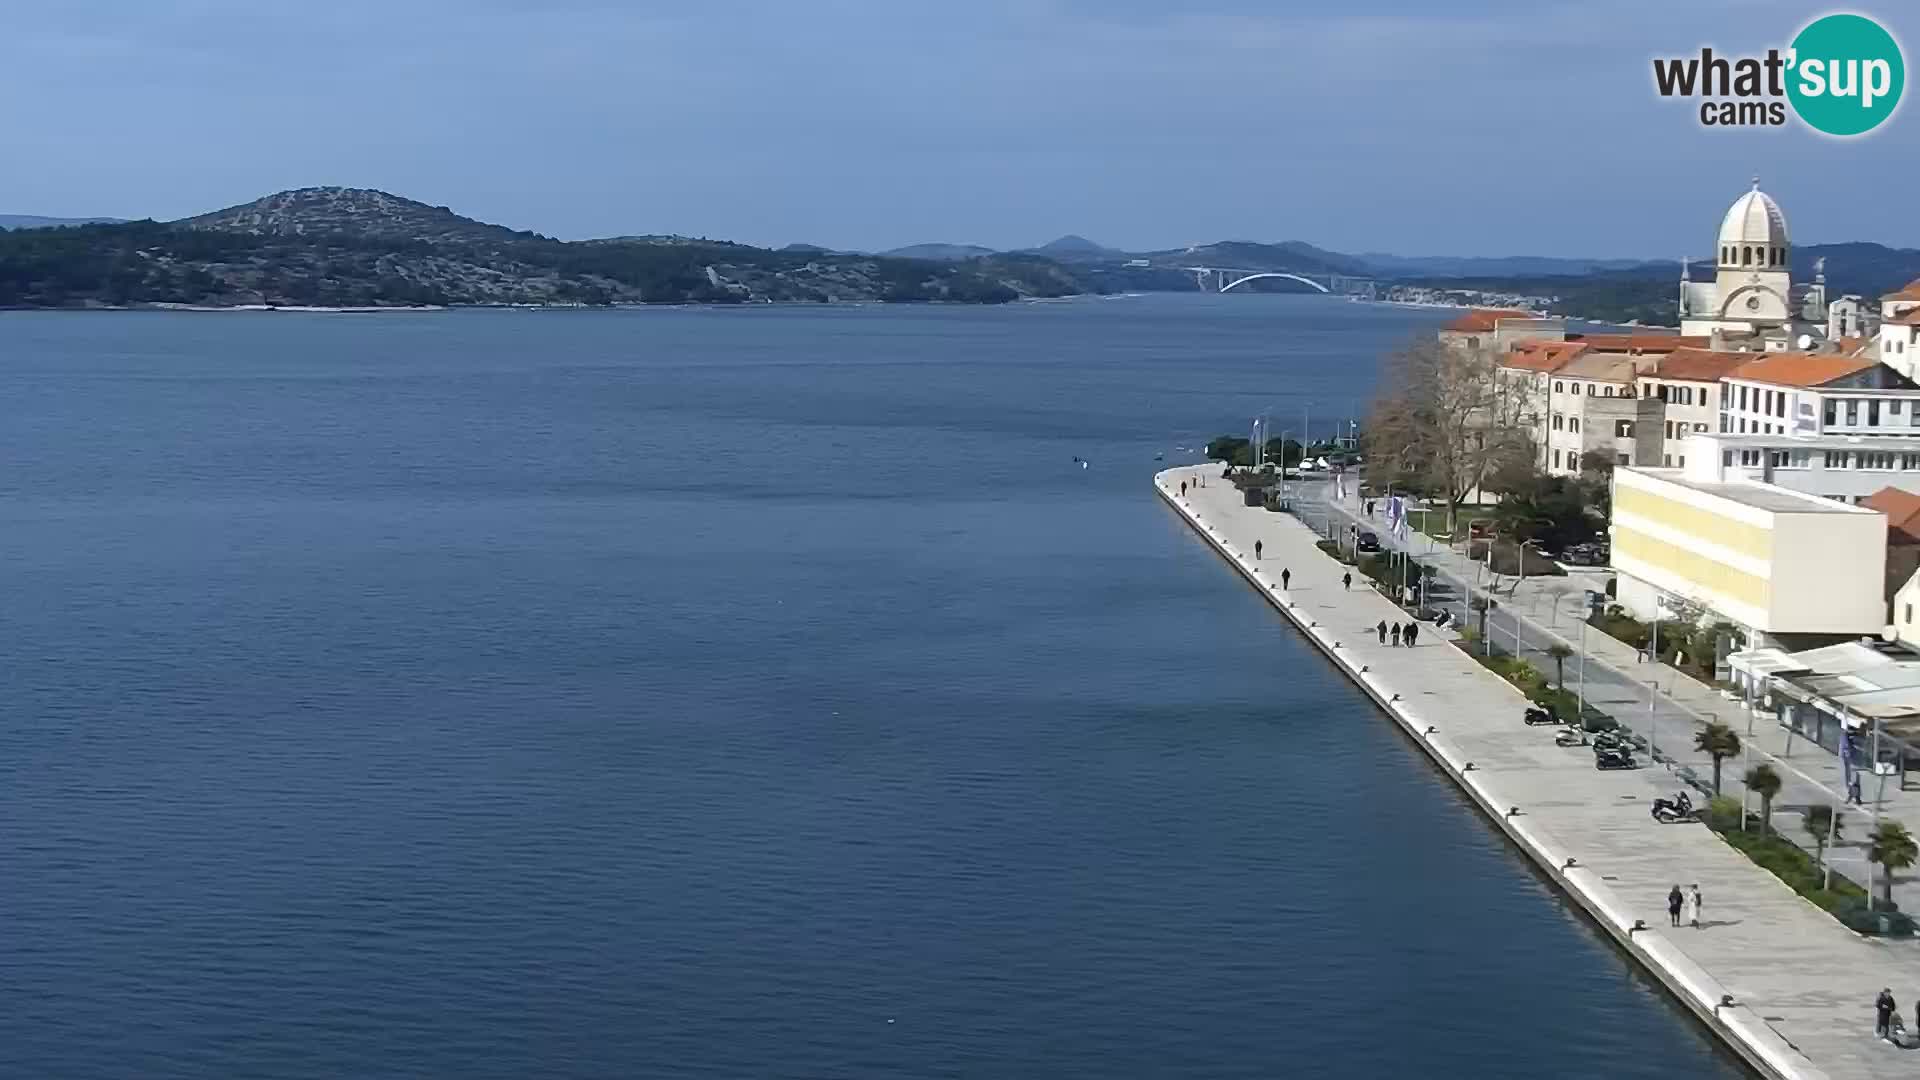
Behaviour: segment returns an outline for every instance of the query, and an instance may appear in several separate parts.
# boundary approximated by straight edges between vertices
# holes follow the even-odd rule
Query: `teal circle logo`
[[[1855,136],[1872,130],[1894,113],[1904,88],[1904,61],[1898,44],[1889,32],[1872,19],[1854,14],[1831,14],[1816,20],[1801,30],[1792,43],[1788,97],[1799,118],[1816,130],[1834,136]]]

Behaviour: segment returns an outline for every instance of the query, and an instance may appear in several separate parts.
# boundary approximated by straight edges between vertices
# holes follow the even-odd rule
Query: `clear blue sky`
[[[1073,231],[1114,246],[1148,249],[1221,239],[1299,239],[1350,252],[1668,256],[1709,251],[1719,215],[1756,170],[1785,208],[1797,242],[1863,239],[1920,247],[1912,179],[1920,173],[1920,107],[1911,102],[1874,137],[1839,143],[1797,129],[1704,131],[1689,105],[1654,98],[1650,57],[1782,45],[1824,6],[1763,0],[1624,0],[1604,3],[1390,0],[1297,4],[1283,0],[710,0],[664,4],[615,0],[328,0],[99,0],[10,6],[0,17],[1,213],[177,217],[312,183],[372,186],[560,237],[675,231],[771,245],[799,241],[869,249],[927,240],[1021,246]],[[1907,1],[1857,9],[1879,17],[1914,51],[1920,16]]]

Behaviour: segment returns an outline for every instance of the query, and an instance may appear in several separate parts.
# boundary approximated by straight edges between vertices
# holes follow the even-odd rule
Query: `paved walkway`
[[[1710,721],[1724,722],[1741,734],[1746,752],[1723,763],[1723,793],[1748,798],[1755,813],[1759,804],[1741,782],[1750,764],[1770,761],[1785,781],[1773,807],[1778,832],[1810,853],[1817,848],[1802,826],[1802,810],[1811,805],[1844,806],[1844,784],[1837,757],[1780,726],[1770,714],[1756,715],[1715,688],[1669,666],[1640,662],[1636,649],[1584,624],[1587,588],[1601,588],[1610,571],[1517,579],[1488,575],[1483,565],[1425,535],[1411,532],[1404,542],[1389,535],[1381,517],[1367,518],[1356,495],[1335,503],[1331,484],[1310,486],[1301,516],[1323,533],[1345,521],[1376,532],[1387,546],[1406,549],[1452,585],[1435,600],[1467,619],[1466,596],[1491,591],[1499,604],[1489,622],[1496,647],[1520,655],[1551,676],[1556,667],[1544,649],[1556,642],[1576,650],[1566,667],[1569,688],[1577,686],[1578,656],[1585,654],[1586,700],[1654,743],[1664,766],[1703,792],[1711,788],[1712,759],[1693,748],[1694,733]],[[1880,870],[1866,860],[1866,842],[1876,812],[1900,821],[1920,835],[1920,791],[1900,791],[1896,783],[1867,778],[1863,790],[1868,806],[1844,809],[1843,834],[1830,859],[1835,872],[1878,892]],[[1904,910],[1920,912],[1920,874],[1896,879],[1894,897]]]
[[[1568,893],[1728,1041],[1759,1047],[1772,1075],[1847,1078],[1920,1076],[1920,1051],[1903,1051],[1871,1036],[1871,1001],[1882,986],[1892,986],[1909,1020],[1920,988],[1920,967],[1906,959],[1915,953],[1852,934],[1698,824],[1659,825],[1647,813],[1652,797],[1673,792],[1673,779],[1664,769],[1598,772],[1589,750],[1554,746],[1553,732],[1522,725],[1523,698],[1512,687],[1480,667],[1429,625],[1415,649],[1381,645],[1372,626],[1406,617],[1390,600],[1357,581],[1350,591],[1339,584],[1343,567],[1312,546],[1318,536],[1294,517],[1240,505],[1239,494],[1214,465],[1167,470],[1155,479],[1163,495],[1278,606],[1387,709]],[[1702,887],[1706,919],[1701,929],[1668,927],[1664,899],[1675,883]],[[1732,995],[1735,1006],[1714,1011],[1721,994]],[[1291,569],[1291,589],[1278,588],[1282,569]],[[1500,806],[1518,808],[1519,816],[1506,817]],[[1628,933],[1636,919],[1649,929]]]

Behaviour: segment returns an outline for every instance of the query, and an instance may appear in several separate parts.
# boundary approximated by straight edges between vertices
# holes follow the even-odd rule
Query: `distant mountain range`
[[[120,222],[126,219],[103,217],[74,218],[0,214],[0,230],[42,228]]]
[[[987,303],[1078,294],[1097,287],[1044,258],[999,254],[956,264],[833,252],[807,246],[781,251],[680,236],[644,236],[568,242],[467,218],[450,210],[368,188],[319,187],[291,190],[187,219],[15,229],[0,233],[0,307],[240,306],[591,305],[622,303],[737,303],[767,301],[932,301]]]
[[[1673,322],[1679,269],[1675,262],[1538,256],[1462,257],[1339,253],[1302,242],[1226,241],[1132,253],[1071,234],[1032,248],[1001,251],[978,245],[929,242],[869,255],[798,243],[776,250],[667,233],[567,242],[462,216],[450,209],[371,189],[312,186],[170,223],[0,215],[0,306],[242,305],[571,304],[688,302],[920,300],[979,302],[1119,291],[1194,290],[1191,266],[1345,275],[1440,290],[1550,297],[1556,310],[1591,318]],[[1815,259],[1824,255],[1831,294],[1879,295],[1920,277],[1920,251],[1858,242],[1800,247],[1792,253],[1796,280],[1809,280]],[[1282,290],[1298,287],[1280,280],[1252,284]],[[1696,277],[1712,274],[1710,262],[1696,262]]]

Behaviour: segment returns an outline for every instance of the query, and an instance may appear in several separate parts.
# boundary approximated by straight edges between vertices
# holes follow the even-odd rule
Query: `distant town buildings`
[[[1756,182],[1728,208],[1717,232],[1712,280],[1694,281],[1684,263],[1680,288],[1681,332],[1586,333],[1519,303],[1467,311],[1438,332],[1441,343],[1491,354],[1510,415],[1525,418],[1542,473],[1565,476],[1610,469],[1613,483],[1611,557],[1618,603],[1643,620],[1688,612],[1734,623],[1753,647],[1803,648],[1862,635],[1897,637],[1920,648],[1920,280],[1874,301],[1852,295],[1829,300],[1819,263],[1810,282],[1794,283],[1786,215]]]

